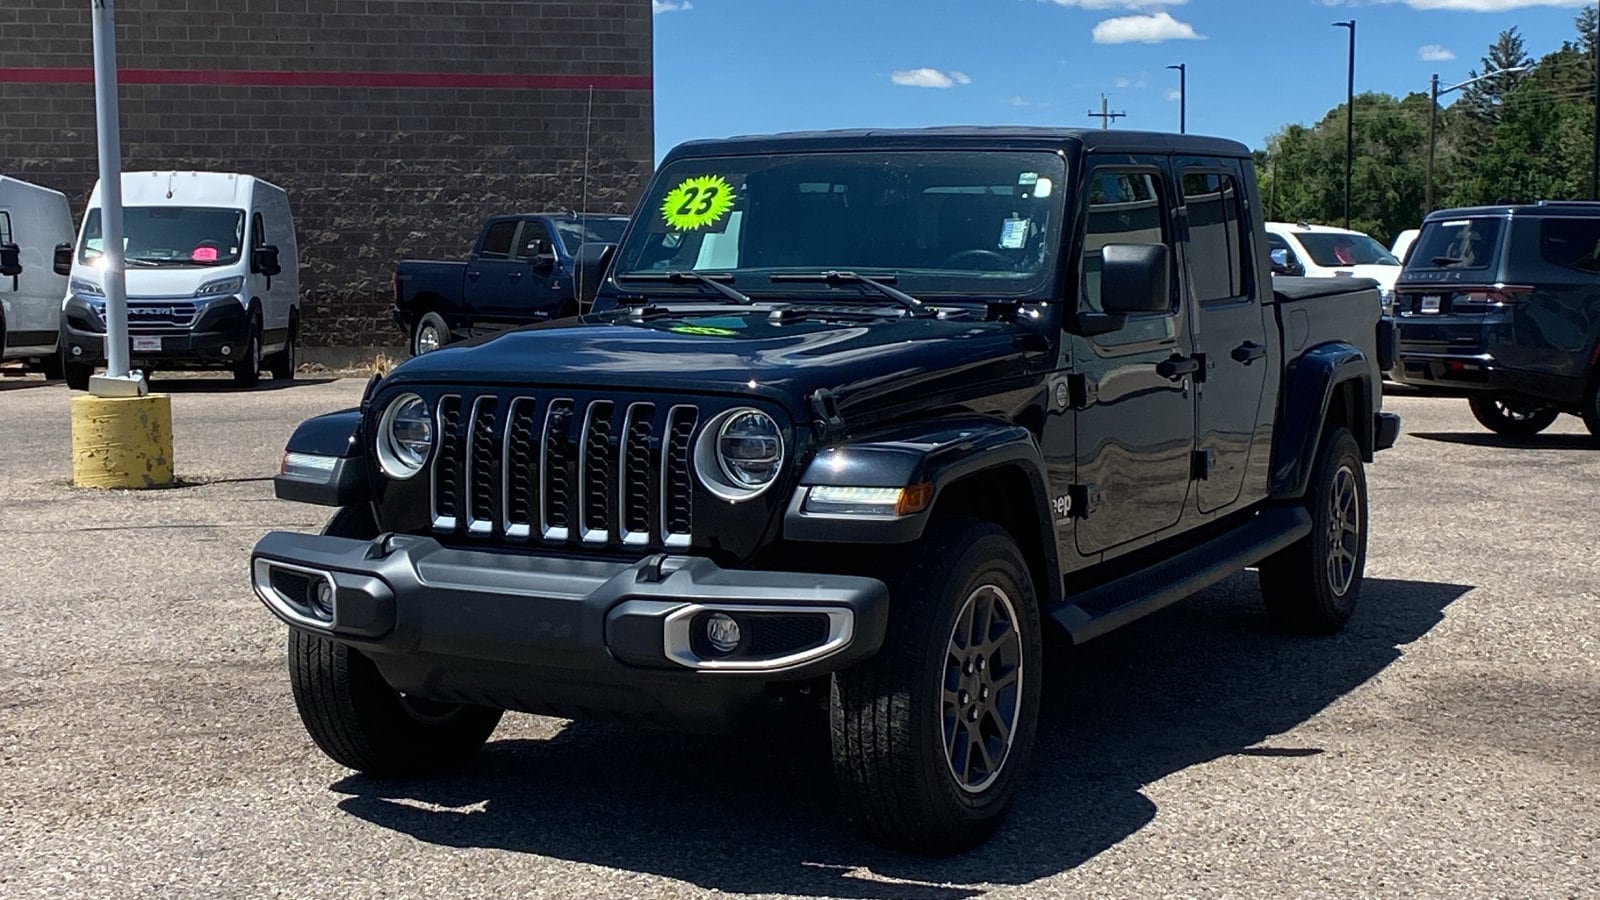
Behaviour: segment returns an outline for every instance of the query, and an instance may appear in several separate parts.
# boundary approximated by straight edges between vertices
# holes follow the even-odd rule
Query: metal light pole
[[[1166,69],[1174,69],[1179,71],[1180,77],[1180,134],[1186,133],[1186,64],[1168,65]]]
[[[1347,72],[1347,121],[1344,214],[1344,228],[1349,229],[1351,222],[1351,200],[1353,173],[1353,97],[1356,31],[1356,20],[1333,23],[1333,27],[1349,28],[1349,52]]]
[[[1430,79],[1430,111],[1426,166],[1425,197],[1423,215],[1425,216],[1434,210],[1433,194],[1434,190],[1434,169],[1437,123],[1438,101],[1439,97],[1467,87],[1480,81],[1500,75],[1521,73],[1531,69],[1531,65],[1499,69],[1447,87],[1441,88],[1439,84],[1439,76],[1435,73]]]
[[[1600,200],[1600,18],[1597,18],[1597,24],[1594,49],[1596,58],[1595,65],[1594,121],[1591,185],[1591,199]],[[1596,3],[1597,13],[1600,13],[1600,3]]]
[[[103,277],[102,289],[106,300],[106,326],[105,345],[108,379],[125,380],[129,378],[129,353],[125,283],[124,236],[121,185],[120,139],[113,0],[91,0],[93,35],[95,100],[100,182]],[[125,395],[130,392],[113,385],[105,385],[102,378],[95,384],[95,393],[106,395]]]

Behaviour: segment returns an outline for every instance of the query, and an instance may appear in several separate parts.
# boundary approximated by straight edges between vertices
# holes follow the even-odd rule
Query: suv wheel
[[[261,337],[262,329],[260,320],[257,318],[252,320],[248,337],[243,354],[232,370],[235,387],[250,388],[259,384],[262,365]]]
[[[390,687],[370,659],[351,647],[322,636],[290,628],[288,640],[288,665],[297,711],[306,730],[318,747],[335,762],[375,777],[425,775],[446,770],[468,761],[491,735],[502,715],[502,710],[437,702],[405,696]],[[340,509],[323,530],[324,534],[369,540],[378,533],[368,508],[360,506]]]
[[[889,628],[881,651],[873,658],[833,677],[830,711],[834,765],[847,811],[874,837],[886,844],[918,852],[943,854],[959,852],[979,844],[996,829],[1020,789],[1037,728],[1042,660],[1039,610],[1030,573],[1011,535],[992,523],[955,518],[936,521],[912,555],[884,568],[891,590]]]
[[[1538,434],[1553,424],[1560,412],[1552,407],[1519,401],[1482,397],[1474,397],[1469,400],[1471,410],[1478,422],[1493,432],[1506,436],[1525,437]]]
[[[1367,488],[1359,445],[1347,428],[1339,427],[1326,434],[1307,490],[1306,503],[1312,519],[1312,532],[1305,538],[1262,561],[1259,566],[1260,586],[1269,617],[1282,628],[1305,633],[1331,634],[1342,628],[1356,608],[1362,586],[1367,545]]]

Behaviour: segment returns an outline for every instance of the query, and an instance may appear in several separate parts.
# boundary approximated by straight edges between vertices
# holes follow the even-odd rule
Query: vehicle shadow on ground
[[[175,394],[226,393],[254,393],[276,391],[327,384],[338,379],[330,377],[299,377],[291,380],[269,379],[264,378],[255,386],[248,388],[236,387],[230,376],[224,375],[214,378],[164,378],[159,376],[148,381],[151,392]]]
[[[63,382],[15,376],[0,378],[0,392],[22,390],[33,388],[43,388],[64,383]]]
[[[1600,448],[1600,439],[1587,434],[1541,434],[1528,437],[1505,436],[1489,432],[1415,432],[1406,436],[1427,440],[1473,446],[1506,449],[1555,450],[1583,450]]]
[[[1271,758],[1284,767],[1299,765],[1322,748],[1260,743],[1307,720],[1397,660],[1400,648],[1427,633],[1468,586],[1368,579],[1361,610],[1340,636],[1300,638],[1269,630],[1252,574],[1243,573],[1196,598],[1077,650],[1048,673],[1044,718],[1027,788],[1005,827],[987,844],[958,858],[928,859],[882,850],[838,823],[825,733],[820,727],[733,738],[681,736],[574,723],[547,741],[510,740],[491,743],[468,769],[442,780],[385,782],[352,775],[331,786],[347,796],[338,805],[353,816],[439,845],[508,850],[662,876],[725,892],[861,898],[963,898],[981,893],[981,884],[1022,884],[1072,869],[1137,832],[1158,814],[1141,787],[1191,766],[1236,753]],[[860,878],[863,867],[889,882]]]

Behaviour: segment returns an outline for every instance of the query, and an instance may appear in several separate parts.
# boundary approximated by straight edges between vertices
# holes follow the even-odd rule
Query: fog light
[[[220,348],[220,353],[224,356],[231,356],[231,345],[224,344]]]
[[[731,617],[722,613],[715,613],[706,620],[706,637],[712,648],[721,653],[731,653],[738,647],[741,637],[741,630],[737,622]]]
[[[81,357],[84,351],[81,346],[75,345],[71,347],[71,354],[75,357]]]
[[[335,590],[334,586],[328,581],[319,579],[315,583],[313,594],[313,603],[315,607],[315,612],[323,619],[331,621],[333,617]]]

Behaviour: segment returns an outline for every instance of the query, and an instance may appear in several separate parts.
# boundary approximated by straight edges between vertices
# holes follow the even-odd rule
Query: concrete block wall
[[[404,343],[388,315],[392,266],[400,258],[464,255],[484,215],[506,212],[576,208],[628,212],[653,161],[652,14],[647,0],[578,3],[538,0],[122,0],[116,4],[124,169],[202,169],[246,172],[287,188],[299,227],[305,346],[380,347]],[[0,7],[0,171],[64,191],[80,215],[97,173],[90,10],[87,0],[30,0]]]

